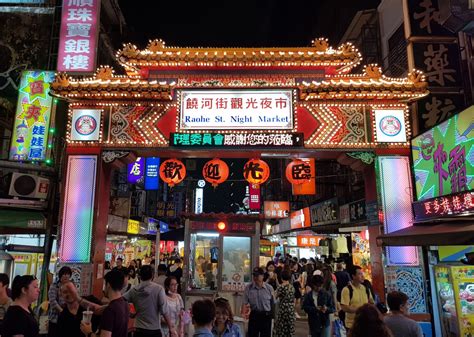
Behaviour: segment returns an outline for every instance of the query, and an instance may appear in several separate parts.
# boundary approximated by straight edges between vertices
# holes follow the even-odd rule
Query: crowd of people
[[[295,336],[295,323],[299,313],[307,316],[309,334],[313,337],[333,337],[337,329],[346,329],[347,337],[422,337],[421,329],[416,322],[408,318],[408,296],[401,292],[392,292],[387,295],[388,313],[384,311],[384,305],[378,302],[370,283],[366,280],[360,266],[351,266],[346,269],[339,262],[334,273],[331,266],[318,261],[277,256],[274,260],[268,262],[266,268],[254,267],[252,282],[245,288],[240,316],[249,321],[247,335],[235,321],[231,305],[227,299],[219,297],[214,300],[199,300],[194,302],[190,311],[186,311],[179,287],[182,274],[182,260],[177,256],[172,266],[159,265],[155,276],[153,263],[140,266],[135,260],[125,267],[121,259],[117,259],[115,267],[107,269],[104,275],[104,298],[100,300],[92,296],[81,297],[75,285],[71,280],[72,270],[65,265],[58,271],[56,281],[49,288],[48,337],[126,337],[131,336],[184,337],[186,325],[194,324],[194,337],[214,337],[282,337]],[[16,276],[9,290],[10,279],[7,274],[0,274],[0,337],[39,337],[39,323],[31,308],[39,296],[38,281],[32,275]]]

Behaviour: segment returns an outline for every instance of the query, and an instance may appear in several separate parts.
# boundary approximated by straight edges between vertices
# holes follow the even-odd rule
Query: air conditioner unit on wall
[[[50,183],[49,179],[34,175],[18,173],[14,172],[12,175],[8,194],[11,196],[40,199],[47,199],[49,190]]]

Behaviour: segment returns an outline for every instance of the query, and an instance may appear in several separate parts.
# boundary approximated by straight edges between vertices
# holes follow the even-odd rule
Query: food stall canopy
[[[474,241],[474,219],[472,218],[462,220],[449,222],[449,221],[429,225],[423,224],[424,225],[419,224],[396,231],[389,234],[385,234],[377,237],[377,242],[379,245],[390,246],[422,246],[437,245],[441,246],[446,245],[471,245]]]
[[[161,234],[160,236],[160,240],[163,241],[184,241],[184,227],[180,227],[182,228],[175,229]]]

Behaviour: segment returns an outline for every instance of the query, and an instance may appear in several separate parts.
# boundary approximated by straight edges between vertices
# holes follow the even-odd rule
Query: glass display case
[[[437,295],[441,320],[442,337],[470,337],[474,336],[474,266],[462,265],[436,265],[434,268]]]

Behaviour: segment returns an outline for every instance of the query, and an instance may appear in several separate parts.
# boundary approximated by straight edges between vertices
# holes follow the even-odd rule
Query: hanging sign
[[[321,237],[317,236],[310,236],[304,235],[306,236],[300,235],[298,235],[297,238],[297,246],[300,247],[314,247],[319,246],[319,242],[321,239]]]
[[[213,187],[217,187],[220,184],[226,181],[229,175],[229,169],[227,164],[223,161],[219,159],[215,158],[207,162],[203,167],[202,173],[204,178],[207,182],[211,183]]]
[[[127,233],[132,234],[138,234],[140,230],[140,222],[135,220],[129,219],[128,220],[127,229]]]
[[[260,185],[249,184],[249,208],[252,212],[252,210],[256,210],[260,211],[261,205]]]
[[[134,163],[128,164],[127,169],[127,178],[129,183],[131,184],[135,184],[140,180],[143,178],[144,172],[144,158],[140,157],[138,157]]]
[[[148,157],[145,161],[145,190],[158,190],[159,186],[159,179],[158,172],[160,163],[160,159],[156,157]]]
[[[177,147],[300,147],[304,146],[304,138],[303,133],[171,133],[170,138],[170,146]]]
[[[338,215],[338,202],[337,198],[333,198],[314,205],[310,207],[311,218],[311,222],[312,226],[317,226],[321,225],[334,224],[339,222]]]
[[[258,159],[252,159],[248,161],[244,166],[243,173],[244,177],[250,184],[254,184],[259,185],[265,183],[268,179],[270,175],[270,169],[267,163],[262,160]]]
[[[52,105],[52,98],[49,94],[50,84],[54,79],[54,72],[48,71],[23,71],[19,89],[19,93],[17,107],[15,115],[13,133],[11,143],[9,160],[34,161],[44,161],[46,158],[46,149],[48,138]]]
[[[99,141],[100,129],[101,110],[97,109],[73,109],[72,117],[71,132],[71,141]]]
[[[296,159],[291,162],[287,165],[285,173],[286,173],[286,177],[291,184],[295,184],[297,185],[305,183],[310,181],[312,177],[311,174],[311,163],[307,161]]]
[[[310,209],[306,207],[297,211],[291,212],[290,221],[290,225],[291,229],[304,228],[310,227],[311,225]]]
[[[293,129],[293,105],[292,90],[183,90],[181,94],[180,107],[180,118],[179,129],[184,130],[250,130],[288,130]]]
[[[186,176],[186,168],[184,164],[180,160],[176,159],[168,159],[161,164],[160,169],[160,178],[171,187],[183,181]]]
[[[290,204],[289,202],[281,201],[264,201],[264,212],[265,218],[270,219],[272,219],[285,218],[289,216]]]
[[[95,69],[99,23],[99,18],[100,0],[63,0],[59,44],[57,70],[59,72],[78,72],[82,73],[93,72]]]
[[[307,158],[303,159],[299,159],[310,165],[310,173],[312,178],[311,179],[300,184],[292,184],[292,194],[295,195],[315,195],[316,193],[316,170],[315,159],[313,158]]]

